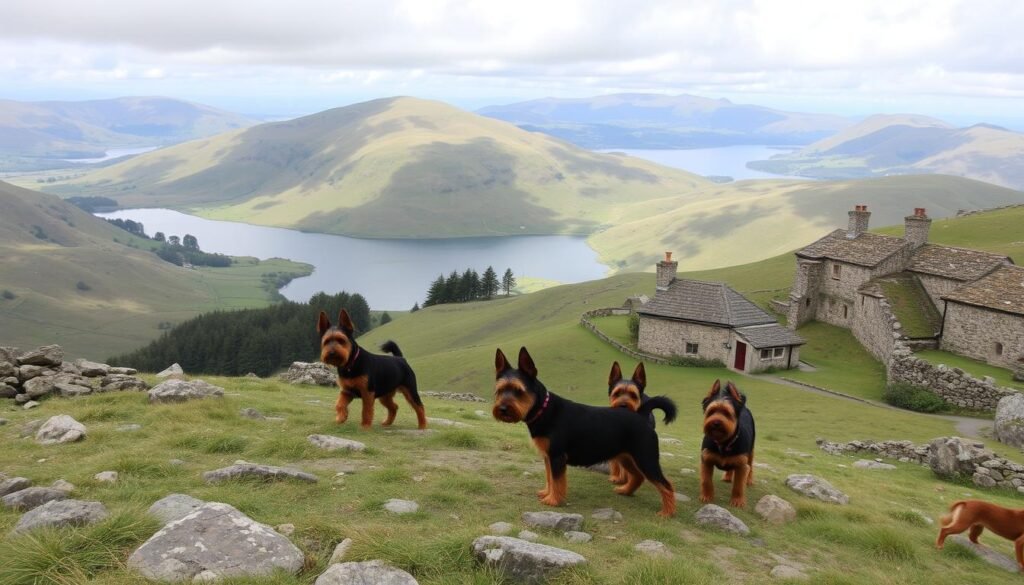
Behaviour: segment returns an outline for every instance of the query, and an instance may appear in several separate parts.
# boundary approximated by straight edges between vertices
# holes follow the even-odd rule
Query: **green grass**
[[[944,364],[949,367],[956,367],[961,369],[979,380],[989,375],[996,380],[997,385],[1020,390],[1024,390],[1024,383],[1012,380],[1012,374],[1009,370],[990,365],[984,362],[940,350],[925,350],[915,353],[915,356],[934,364]]]
[[[801,348],[800,358],[814,367],[817,371],[811,372],[790,370],[780,375],[827,389],[877,401],[881,401],[886,382],[884,366],[862,347],[849,330],[820,322],[811,322],[801,327],[797,332],[809,342]]]
[[[879,284],[891,306],[893,313],[902,325],[904,334],[911,338],[928,338],[933,337],[940,331],[942,318],[924,289],[912,275],[906,274],[902,274],[880,279]]]
[[[594,317],[589,319],[601,332],[618,342],[626,346],[635,348],[636,344],[632,338],[628,327],[629,315],[622,315],[620,316]]]

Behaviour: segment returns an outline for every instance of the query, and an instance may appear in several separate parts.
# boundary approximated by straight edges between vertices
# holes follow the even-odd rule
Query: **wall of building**
[[[1019,359],[1024,358],[1024,316],[990,310],[954,302],[950,302],[947,306],[941,345],[942,349],[983,361],[996,366],[1012,369],[1016,367]],[[997,356],[996,343],[1002,344],[1002,354]]]
[[[952,292],[957,288],[963,285],[963,282],[937,276],[924,274],[916,274],[923,287],[940,314],[945,310],[945,303],[941,297]]]
[[[893,327],[897,320],[891,311],[891,307],[886,299],[864,294],[859,294],[856,302],[857,318],[853,321],[851,331],[863,347],[877,359],[883,363],[889,363],[899,335],[899,331]]]
[[[820,262],[797,258],[794,284],[789,295],[789,304],[787,312],[787,324],[794,329],[813,319],[817,311],[818,293],[822,272],[822,266]]]
[[[729,355],[723,344],[730,341],[731,329],[656,318],[645,315],[640,315],[638,347],[641,351],[666,356],[697,357],[710,360],[715,359],[726,363]],[[685,353],[685,343],[698,343],[698,352],[696,356]]]
[[[772,368],[779,370],[784,370],[788,368],[797,368],[799,361],[799,352],[800,346],[785,347],[782,356],[777,358],[773,357],[765,359],[761,359],[761,350],[754,347],[734,333],[729,358],[728,367],[732,368],[735,363],[736,342],[740,341],[748,344],[747,355],[744,368],[744,372],[755,373]]]

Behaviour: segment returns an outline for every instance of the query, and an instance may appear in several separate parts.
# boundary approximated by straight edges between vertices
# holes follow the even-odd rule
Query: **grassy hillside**
[[[960,129],[931,118],[903,115],[899,116],[874,116],[834,136],[811,145],[797,152],[778,155],[769,160],[751,163],[751,167],[767,171],[823,178],[867,177],[893,175],[935,173],[967,177],[1017,189],[1024,188],[1024,134],[985,124]]]
[[[541,134],[531,134],[506,123],[465,112],[442,103],[411,98],[391,98],[362,103],[285,122],[270,123],[145,154],[48,189],[61,194],[86,193],[113,196],[124,206],[164,206],[186,209],[206,217],[365,237],[446,237],[480,235],[590,233],[602,225],[617,222],[623,205],[690,191],[709,183],[697,176],[633,158],[588,152]]]
[[[147,243],[54,197],[0,183],[0,288],[11,293],[0,298],[0,344],[31,347],[58,341],[70,354],[100,357],[133,349],[159,336],[161,323],[176,323],[202,312],[220,309],[264,306],[277,296],[271,273],[307,274],[311,267],[280,259],[261,262],[248,258],[229,268],[184,269],[163,261],[144,248]]]
[[[64,163],[58,159],[90,158],[103,157],[107,148],[163,145],[198,138],[252,125],[255,121],[246,117],[207,106],[168,98],[150,97],[129,97],[115,99],[72,102],[22,102],[0,99],[0,170],[48,168]]]
[[[224,400],[150,407],[139,394],[107,394],[75,400],[48,400],[35,412],[3,412],[12,423],[0,429],[0,438],[13,442],[23,421],[67,412],[88,426],[89,438],[78,444],[44,447],[27,440],[0,455],[0,469],[46,484],[60,478],[76,484],[76,498],[104,501],[115,517],[101,526],[32,538],[9,538],[0,543],[0,581],[15,583],[59,583],[61,575],[103,585],[133,584],[135,577],[122,567],[128,552],[158,528],[142,514],[150,503],[174,491],[230,504],[269,525],[295,524],[292,540],[306,552],[306,569],[296,578],[230,581],[234,584],[311,584],[324,569],[335,544],[348,537],[355,543],[346,560],[384,559],[409,571],[424,585],[495,583],[495,577],[475,566],[468,545],[494,521],[509,521],[519,530],[521,512],[541,509],[534,495],[544,473],[524,426],[499,424],[488,416],[489,404],[425,399],[428,414],[469,425],[468,429],[434,425],[435,434],[425,437],[332,424],[335,389],[288,386],[271,380],[210,378],[228,391]],[[758,470],[748,495],[752,503],[765,494],[779,494],[798,507],[798,521],[779,528],[764,523],[749,509],[735,512],[752,528],[751,537],[737,537],[702,528],[695,523],[701,398],[715,377],[737,377],[720,369],[648,367],[649,392],[669,394],[680,406],[680,419],[670,426],[658,425],[660,437],[682,441],[662,446],[662,464],[677,491],[689,497],[672,520],[657,519],[657,494],[645,485],[631,498],[615,496],[604,476],[570,468],[568,512],[582,513],[593,542],[569,545],[558,533],[541,533],[540,542],[578,551],[590,560],[586,567],[553,580],[554,585],[680,583],[764,583],[778,555],[805,566],[812,582],[853,585],[883,583],[905,585],[1002,584],[1009,577],[953,545],[940,554],[933,546],[936,529],[921,517],[936,518],[953,501],[977,490],[940,481],[924,468],[902,463],[892,473],[851,469],[852,459],[825,455],[814,447],[816,436],[838,441],[859,438],[925,440],[954,432],[944,419],[871,407],[744,377],[737,378],[758,421]],[[626,294],[652,291],[651,275],[627,275],[490,302],[432,307],[401,318],[363,337],[366,346],[393,337],[409,357],[424,390],[466,391],[490,398],[494,349],[529,346],[547,388],[573,399],[598,404],[606,401],[606,377],[612,360],[634,364],[576,324],[581,310],[619,303]],[[201,473],[239,460],[296,466],[321,477],[318,484],[232,482],[219,485],[203,484]],[[782,483],[791,472],[822,475],[852,498],[849,507],[818,504],[789,491]],[[367,442],[369,451],[337,457],[310,447],[306,435],[325,432]],[[659,539],[673,551],[673,559],[652,559],[634,552],[632,546],[644,539]],[[381,511],[382,502],[395,497],[419,501],[420,512],[398,518]],[[590,511],[611,506],[625,515],[621,523],[604,523],[590,519]],[[237,414],[248,406],[284,421],[251,421]],[[1010,506],[1020,505],[1018,495],[986,491],[983,497]],[[401,403],[396,426],[402,430],[414,428],[409,407]],[[122,474],[116,485],[101,484],[91,478],[104,469]],[[0,509],[0,531],[6,533],[17,521],[17,514]],[[988,536],[986,544],[1009,554],[1009,542]],[[56,558],[62,561],[43,581],[32,580]],[[141,424],[142,429],[128,433],[114,430],[125,423]],[[718,483],[717,503],[724,504],[724,484]]]

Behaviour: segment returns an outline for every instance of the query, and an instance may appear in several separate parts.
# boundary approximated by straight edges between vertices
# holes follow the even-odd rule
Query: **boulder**
[[[933,440],[929,443],[929,449],[928,465],[937,476],[947,479],[972,475],[979,464],[994,457],[992,453],[984,448],[983,444],[957,437],[941,437]]]
[[[63,479],[58,479],[53,482],[50,487],[56,489],[70,493],[76,489],[74,485],[67,481]]]
[[[539,585],[566,568],[581,565],[587,562],[584,557],[574,552],[506,536],[482,536],[473,541],[473,550],[477,559],[486,566],[499,572],[512,581],[529,585]]]
[[[231,506],[223,503],[207,503],[183,518],[170,522],[132,553],[127,565],[149,579],[165,581],[190,581],[206,570],[220,578],[269,576],[278,570],[294,575],[302,569],[304,558],[302,552],[286,538],[268,526],[255,521]]]
[[[35,378],[42,376],[52,375],[56,372],[43,366],[29,365],[24,365],[19,367],[16,376],[22,383]]]
[[[234,465],[203,473],[204,480],[208,483],[215,483],[226,480],[244,478],[255,478],[269,481],[273,480],[290,479],[313,483],[318,482],[318,477],[294,468],[280,467],[242,462],[237,462]]]
[[[566,540],[571,543],[578,544],[590,542],[593,538],[591,534],[579,531],[566,531],[563,535]]]
[[[1005,444],[1020,448],[1024,447],[1024,394],[1014,393],[1005,396],[999,400],[996,408],[993,432],[997,440]]]
[[[523,529],[518,533],[517,537],[522,540],[533,542],[539,539],[539,535],[537,533]]]
[[[184,374],[183,370],[178,363],[175,363],[170,366],[162,371],[156,374],[156,377],[161,378],[167,378],[177,376],[183,376]]]
[[[64,356],[64,350],[58,345],[47,345],[25,353],[17,357],[17,364],[22,365],[51,366],[58,366],[63,362]]]
[[[17,362],[17,357],[23,353],[19,348],[7,346],[0,346],[0,362],[6,362],[16,364]]]
[[[358,441],[327,435],[321,435],[310,435],[306,438],[310,443],[319,448],[330,451],[340,450],[344,450],[360,452],[366,449],[366,445]]]
[[[553,530],[560,532],[573,531],[582,529],[584,519],[582,515],[578,514],[553,512],[554,511],[542,511],[540,512],[524,512],[522,515],[522,520],[524,524],[530,527]]]
[[[314,585],[418,585],[417,581],[407,572],[390,566],[381,560],[374,560],[361,562],[349,562],[332,565],[316,579]]]
[[[50,501],[67,499],[67,494],[64,490],[42,487],[29,487],[24,489],[14,492],[0,498],[0,502],[7,508],[20,511],[25,511],[33,509]]]
[[[622,521],[623,517],[621,513],[611,508],[603,508],[595,510],[591,513],[591,518],[596,520],[605,521]]]
[[[738,518],[724,508],[713,504],[706,504],[695,513],[695,519],[698,525],[707,526],[719,529],[726,532],[744,535],[749,534],[749,528]]]
[[[166,524],[185,517],[193,512],[203,506],[206,502],[184,494],[171,494],[157,501],[148,509],[148,513],[156,517]]]
[[[0,398],[8,398],[6,399],[14,398],[18,394],[18,390],[14,387],[5,383],[0,382]]]
[[[353,545],[353,542],[351,538],[346,538],[336,546],[329,561],[329,565],[337,564],[343,562],[344,558]]]
[[[671,552],[665,544],[659,541],[647,539],[649,540],[644,540],[634,545],[634,550],[652,557],[660,557],[667,558],[672,556]]]
[[[6,361],[0,360],[0,378],[4,378],[8,377],[15,376],[17,372],[16,364]]]
[[[189,381],[172,379],[162,382],[148,391],[149,403],[172,403],[183,402],[195,399],[202,399],[212,397],[223,397],[224,393],[223,389],[202,380],[193,380]]]
[[[126,367],[115,367],[111,366],[109,369],[109,374],[114,375],[123,375],[134,376],[138,374],[138,370],[134,368]]]
[[[383,506],[385,510],[395,514],[406,514],[418,512],[419,504],[413,501],[398,499],[390,499]]]
[[[57,381],[54,376],[38,376],[30,379],[23,384],[24,394],[33,400],[47,396],[54,392]]]
[[[94,480],[95,480],[101,483],[106,483],[113,484],[117,482],[119,477],[118,472],[114,471],[104,471],[94,475]]]
[[[141,391],[149,389],[149,385],[144,381],[131,375],[114,373],[110,373],[100,379],[98,392],[129,391]]]
[[[74,442],[84,439],[86,435],[86,427],[68,415],[58,415],[50,418],[40,427],[35,437],[36,442],[43,445],[47,445]]]
[[[789,502],[775,495],[769,494],[762,497],[757,503],[755,507],[755,512],[763,518],[767,523],[779,525],[787,523],[796,519],[796,510]]]
[[[0,497],[31,487],[32,481],[23,477],[15,477],[13,478],[4,478],[0,483]]]
[[[852,466],[857,469],[878,470],[895,470],[897,466],[872,460],[861,459],[854,462]]]
[[[89,361],[84,359],[80,359],[75,361],[75,365],[78,369],[80,374],[87,377],[100,377],[108,375],[110,372],[110,365]]]
[[[55,390],[63,397],[73,397],[91,394],[93,390],[91,386],[83,386],[75,384],[61,382],[56,384],[55,385]]]
[[[51,500],[25,513],[19,520],[13,530],[14,534],[21,534],[37,528],[50,527],[81,526],[98,522],[108,517],[109,513],[103,504],[99,502],[65,499],[63,500]]]
[[[293,362],[286,372],[283,373],[279,376],[282,381],[294,384],[301,384],[327,386],[334,386],[337,382],[337,374],[331,367],[325,364],[317,362],[312,363],[300,362]]]
[[[794,474],[787,477],[786,481],[786,485],[795,491],[803,495],[829,503],[844,505],[849,504],[849,497],[837,489],[825,480],[821,478],[811,475],[799,474]]]

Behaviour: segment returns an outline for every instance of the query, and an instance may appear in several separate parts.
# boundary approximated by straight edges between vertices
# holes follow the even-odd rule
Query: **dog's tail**
[[[955,522],[959,514],[962,507],[966,505],[967,501],[961,500],[953,503],[950,507],[950,513],[942,516],[940,519],[940,525],[944,527],[948,526]]]
[[[652,410],[659,409],[663,411],[665,415],[664,420],[664,424],[669,424],[675,420],[677,413],[677,408],[673,400],[665,396],[655,396],[648,399],[641,405],[637,412],[642,415],[648,416]]]
[[[390,353],[396,357],[404,357],[398,345],[392,340],[388,340],[380,346],[380,349],[385,352]]]

